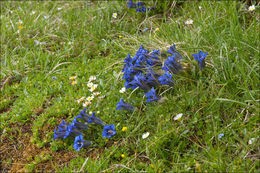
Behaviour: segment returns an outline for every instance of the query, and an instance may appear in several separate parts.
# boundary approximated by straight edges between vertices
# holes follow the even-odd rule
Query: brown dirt
[[[31,124],[27,124],[22,127],[18,127],[18,126],[14,124],[10,124],[10,127],[15,130],[9,134],[5,136],[1,136],[1,141],[0,152],[1,156],[0,165],[0,169],[4,172],[28,172],[25,166],[33,162],[35,157],[39,157],[42,153],[43,155],[49,154],[53,159],[46,160],[36,164],[36,167],[34,171],[41,172],[55,172],[55,166],[59,165],[61,167],[67,166],[71,159],[75,158],[75,153],[66,151],[52,152],[50,151],[49,147],[43,148],[39,148],[34,144],[30,143],[30,139],[32,135]],[[19,137],[19,129],[21,134]],[[15,138],[10,138],[11,135]],[[11,159],[11,162],[7,161]]]

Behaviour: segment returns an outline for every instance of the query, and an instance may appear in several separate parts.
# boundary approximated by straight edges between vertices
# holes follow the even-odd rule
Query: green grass
[[[169,10],[156,11],[144,14],[136,13],[134,9],[127,9],[125,1],[99,2],[92,3],[82,2],[1,2],[1,57],[0,128],[2,151],[1,164],[3,171],[44,171],[53,170],[59,172],[79,171],[85,161],[84,171],[93,172],[110,172],[114,171],[135,172],[139,171],[154,172],[185,172],[189,171],[208,172],[257,172],[259,168],[259,61],[259,6],[253,12],[248,11],[248,5],[241,2],[203,2],[187,2],[174,4]],[[146,103],[144,92],[127,90],[125,94],[118,93],[124,85],[121,72],[124,58],[129,54],[133,55],[142,43],[147,50],[158,49],[165,51],[175,42],[178,51],[183,55],[186,63],[193,64],[188,73],[176,76],[176,85],[172,88],[161,88],[162,97],[167,98],[161,103]],[[109,139],[102,138],[102,128],[94,126],[83,137],[92,141],[93,145],[78,152],[73,149],[73,139],[52,141],[54,128],[64,119],[69,123],[84,108],[75,101],[84,96],[90,96],[91,92],[87,88],[88,78],[93,75],[97,76],[98,91],[103,95],[104,99],[93,103],[87,111],[100,111],[98,116],[108,124],[116,124],[117,135]],[[206,59],[207,67],[199,73],[192,55],[200,50],[209,54]],[[138,108],[132,113],[115,110],[116,104],[123,94],[126,101]],[[174,121],[174,117],[179,113],[184,113],[180,121]],[[77,84],[72,86],[70,76],[76,76]],[[149,131],[151,136],[142,140],[142,134]],[[193,25],[185,25],[186,19],[193,19]],[[117,19],[111,18],[114,11],[118,14]],[[257,138],[251,145],[247,142],[252,138]],[[34,45],[35,40],[46,44]],[[217,139],[220,133],[224,134],[221,140]],[[24,154],[20,157],[16,157],[18,151]],[[124,127],[129,128],[124,132],[120,130]],[[151,1],[147,4],[152,6],[155,2]],[[147,32],[141,32],[148,27]],[[55,75],[58,80],[52,80]],[[19,18],[23,23],[19,24]],[[154,31],[158,27],[159,31]]]

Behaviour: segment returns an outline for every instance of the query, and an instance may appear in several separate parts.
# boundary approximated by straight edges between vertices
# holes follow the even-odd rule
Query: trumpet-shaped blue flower
[[[173,55],[168,57],[165,61],[164,66],[161,68],[166,72],[168,71],[173,73],[176,74],[181,70],[182,70],[182,68],[181,64],[178,63],[175,59],[176,55],[174,53]]]
[[[129,1],[127,2],[128,8],[136,8],[136,4],[131,1]]]
[[[200,69],[201,71],[205,66],[205,59],[208,54],[209,53],[204,53],[201,51],[200,50],[198,54],[192,54],[192,55],[195,59],[197,62]]]
[[[171,54],[175,56],[174,57],[178,60],[183,59],[183,58],[180,53],[176,50],[175,45],[174,43],[172,46],[170,46],[169,50],[166,52]]]
[[[76,135],[74,142],[73,148],[78,151],[82,148],[85,147],[87,147],[91,145],[91,142],[89,141],[83,140],[83,136],[81,135],[77,136]]]
[[[138,2],[135,4],[139,7],[146,5],[146,3],[142,2]]]
[[[140,73],[138,73],[138,74],[134,76],[134,78],[129,84],[133,86],[137,86],[142,89],[145,90],[149,90],[149,86],[147,85],[145,75],[144,75]]]
[[[127,103],[123,101],[123,96],[117,104],[116,110],[122,109],[125,110],[130,111],[134,111],[135,107],[134,107],[128,103]]]
[[[87,130],[88,129],[88,125],[77,120],[79,117],[77,117],[79,116],[75,117],[71,124],[71,126],[75,127],[81,130]]]
[[[71,136],[75,136],[82,135],[82,131],[81,133],[78,128],[76,126],[69,124],[67,127],[64,137],[63,136],[64,139]]]
[[[152,88],[149,92],[145,93],[145,95],[147,98],[147,102],[151,102],[155,101],[159,99],[160,98],[156,96],[156,93],[154,88]]]
[[[89,118],[88,123],[93,123],[104,126],[104,122],[99,118],[94,115],[97,113],[93,112],[91,117]]]
[[[173,86],[174,84],[172,79],[173,75],[169,74],[171,73],[165,72],[163,75],[158,78],[158,82],[159,80],[160,84],[165,85]]]
[[[54,141],[59,138],[64,138],[66,131],[68,125],[67,124],[63,119],[62,121],[58,127],[58,131],[56,127],[55,128],[54,135],[53,139]]]
[[[112,125],[106,125],[104,126],[102,136],[105,137],[109,138],[115,135],[116,133],[115,127],[113,123]]]
[[[142,6],[138,8],[136,8],[137,13],[138,12],[141,12],[142,13],[146,12],[147,8],[143,6]]]

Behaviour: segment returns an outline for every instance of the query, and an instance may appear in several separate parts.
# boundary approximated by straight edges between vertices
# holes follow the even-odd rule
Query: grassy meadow
[[[90,2],[78,1],[37,2],[33,1],[24,2],[12,1],[1,2],[1,53],[0,86],[0,171],[5,172],[162,172],[258,172],[260,167],[259,162],[260,153],[259,144],[259,71],[259,58],[260,42],[259,35],[260,21],[259,4],[253,1],[248,3],[240,1],[146,1],[148,8],[154,5],[155,9],[142,13],[127,7],[127,1],[94,1]],[[119,92],[124,86],[122,69],[128,53],[133,56],[142,44],[148,50],[158,49],[165,53],[173,43],[183,57],[188,72],[176,75],[174,87],[161,86],[158,93],[163,99],[157,102],[147,103],[143,91],[127,89],[125,93]],[[84,139],[92,141],[92,145],[77,151],[73,149],[73,138],[53,140],[54,130],[62,120],[70,123],[83,108],[83,104],[76,101],[83,97],[88,97],[92,94],[87,87],[90,76],[96,76],[97,91],[101,93],[100,99],[93,100],[86,112],[97,112],[97,116],[108,124],[114,124],[117,134],[110,138],[102,138],[102,127],[92,125],[84,134]],[[208,53],[205,70],[199,71],[193,55],[201,50]],[[122,95],[127,102],[136,107],[135,111],[114,110]],[[179,119],[174,118],[180,113],[184,115]],[[255,10],[249,10],[250,5],[255,5]],[[148,132],[149,136],[143,139],[143,134]],[[76,80],[71,80],[71,76],[76,76]],[[186,20],[193,20],[189,25]]]

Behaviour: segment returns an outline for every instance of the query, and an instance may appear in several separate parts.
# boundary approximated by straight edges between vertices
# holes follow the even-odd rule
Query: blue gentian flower
[[[77,117],[79,116],[75,117],[71,124],[71,126],[75,127],[81,130],[87,130],[88,129],[88,125],[77,120],[79,117]]]
[[[139,7],[146,5],[146,3],[142,2],[138,2],[135,4]]]
[[[151,102],[155,101],[159,99],[160,98],[156,96],[156,93],[154,88],[152,88],[149,92],[145,93],[145,95],[147,98],[147,102]]]
[[[160,55],[160,50],[158,49],[159,50],[153,49],[153,53],[152,51],[153,55]]]
[[[53,76],[52,78],[53,80],[57,80],[57,77]]]
[[[127,2],[128,8],[136,8],[136,4],[131,1],[129,1]]]
[[[143,48],[143,43],[139,48],[139,49],[136,53],[137,58],[138,57],[142,54],[146,54],[150,52],[149,51]]]
[[[65,134],[66,131],[62,131],[58,130],[58,132],[55,126],[55,128],[53,140],[54,141],[59,138],[64,138]]]
[[[136,8],[137,13],[138,12],[139,12],[143,13],[146,12],[147,8],[146,10],[146,7],[142,6],[138,8]]]
[[[172,46],[170,46],[169,50],[166,52],[171,54],[175,56],[174,57],[178,60],[183,59],[183,58],[180,53],[176,50],[175,45],[174,43]]]
[[[83,119],[85,122],[88,122],[89,118],[90,120],[90,115],[86,114],[86,108],[84,108],[81,112],[80,110],[80,114],[76,117],[79,118]]]
[[[66,130],[67,126],[67,124],[63,119],[61,123],[60,123],[58,127],[59,131]]]
[[[58,131],[56,127],[55,128],[54,135],[53,139],[54,141],[59,138],[64,138],[66,131],[68,125],[67,124],[63,119],[62,121],[58,127]]]
[[[64,139],[71,136],[75,136],[82,135],[82,132],[79,131],[78,127],[77,127],[73,125],[69,124],[67,127],[64,137],[63,136]]]
[[[83,147],[87,147],[91,145],[91,142],[89,141],[83,140],[83,136],[81,135],[77,136],[76,135],[74,142],[73,148],[78,151]]]
[[[221,139],[224,135],[225,134],[221,133],[218,135],[218,139]]]
[[[93,123],[104,126],[104,122],[100,119],[101,118],[95,117],[95,114],[97,113],[93,112],[91,117],[88,119],[88,123]]]
[[[109,138],[115,135],[116,133],[114,124],[110,125],[106,125],[104,126],[102,136],[105,137]]]
[[[158,82],[159,80],[160,84],[165,85],[173,86],[174,84],[172,79],[173,75],[169,74],[171,73],[165,72],[163,75],[158,78]]]
[[[129,84],[133,86],[137,86],[142,89],[145,90],[145,91],[150,89],[151,88],[147,85],[145,75],[144,75],[140,73],[138,73],[138,74],[134,76],[134,80],[132,80]]]
[[[156,87],[159,86],[158,79],[158,78],[160,75],[154,72],[152,68],[148,66],[147,70],[147,74],[145,76],[145,82],[148,87],[149,85],[149,89],[148,89],[149,91],[152,87]]]
[[[181,64],[176,61],[175,59],[176,55],[174,53],[173,55],[168,57],[165,61],[164,66],[161,68],[166,72],[171,72],[175,74],[177,74],[181,69],[182,71],[182,67]]]
[[[204,53],[201,51],[200,50],[198,54],[192,54],[192,55],[195,59],[197,62],[200,69],[201,71],[205,66],[205,59],[208,54],[209,53]]]
[[[130,111],[134,111],[135,107],[134,107],[128,103],[125,103],[123,100],[123,96],[117,104],[116,110],[122,109],[125,110]]]
[[[132,62],[132,59],[129,53],[128,54],[126,58],[125,57],[124,63],[128,63]]]

